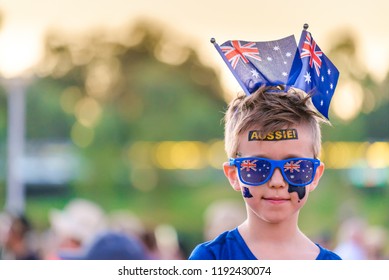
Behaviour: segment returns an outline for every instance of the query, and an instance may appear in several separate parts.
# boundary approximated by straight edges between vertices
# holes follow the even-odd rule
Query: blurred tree
[[[44,84],[38,85],[40,89],[45,86],[48,92],[58,92],[67,111],[72,114],[74,119],[88,127],[96,129],[96,141],[107,144],[107,140],[122,143],[135,140],[204,140],[221,136],[222,129],[219,125],[215,130],[215,124],[219,124],[225,104],[218,78],[213,69],[205,66],[201,63],[193,49],[183,46],[177,46],[171,51],[176,57],[178,52],[182,58],[175,66],[161,61],[159,52],[167,43],[162,31],[156,31],[155,27],[142,23],[126,35],[125,43],[111,42],[102,33],[86,38],[74,38],[66,40],[61,34],[52,33],[47,40],[47,52],[42,64],[41,72],[45,75]],[[128,45],[133,37],[143,38],[134,45]],[[82,110],[87,108],[97,108],[90,116]],[[106,129],[112,130],[110,134],[106,134]],[[31,94],[31,99],[37,97]],[[114,128],[119,125],[122,129]],[[101,129],[105,132],[99,134]],[[38,106],[33,106],[40,111]]]
[[[133,29],[129,29],[119,34],[120,39],[111,38],[112,33],[102,31],[78,37],[72,36],[67,38],[63,33],[51,32],[46,38],[46,52],[38,70],[39,77],[29,91],[28,98],[27,138],[31,140],[41,139],[62,140],[72,140],[86,161],[83,181],[76,182],[78,191],[88,193],[94,196],[106,197],[107,193],[120,195],[128,192],[131,187],[127,154],[128,145],[136,141],[191,140],[206,141],[223,136],[223,129],[221,124],[225,103],[218,77],[213,69],[202,64],[192,47],[177,43],[176,38],[169,39],[169,32],[146,22],[141,22]],[[159,172],[158,187],[177,185],[174,179]]]
[[[331,114],[331,121],[334,126],[323,126],[323,133],[325,141],[364,141],[374,139],[387,139],[389,135],[384,128],[387,117],[388,96],[388,92],[385,86],[388,80],[382,84],[375,81],[365,66],[360,60],[358,54],[358,42],[357,38],[351,30],[336,30],[337,35],[332,37],[334,44],[328,55],[341,72],[336,95],[342,94],[347,97],[340,100],[341,104],[337,104],[341,112],[351,106],[356,106],[357,111],[355,116],[347,120],[343,120],[336,114]]]
[[[377,87],[377,91],[379,94],[379,99],[377,102],[376,109],[365,116],[366,118],[366,135],[367,139],[379,141],[389,141],[389,121],[388,123],[389,117],[389,72],[385,79],[379,87]]]

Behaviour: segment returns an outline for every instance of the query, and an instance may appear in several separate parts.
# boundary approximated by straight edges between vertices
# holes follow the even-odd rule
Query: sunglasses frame
[[[253,186],[259,186],[264,184],[270,180],[273,175],[276,168],[280,170],[283,177],[286,182],[290,185],[299,187],[303,187],[310,184],[313,180],[316,174],[317,167],[320,166],[320,160],[313,158],[290,158],[282,160],[273,160],[265,158],[255,157],[244,157],[240,158],[229,158],[229,165],[237,168],[240,181],[246,185]],[[270,163],[270,170],[269,174],[265,180],[259,184],[257,183],[246,182],[246,181],[242,179],[241,172],[241,164],[247,160],[260,160],[265,161]],[[303,183],[297,184],[290,182],[285,173],[284,168],[285,164],[289,162],[294,161],[295,162],[301,160],[306,160],[312,163],[313,165],[312,177],[307,183]]]

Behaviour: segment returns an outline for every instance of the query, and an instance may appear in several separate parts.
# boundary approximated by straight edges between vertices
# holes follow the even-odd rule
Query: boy
[[[231,102],[225,116],[225,147],[230,162],[224,163],[224,172],[234,190],[241,192],[246,205],[247,219],[235,229],[223,233],[213,240],[198,245],[188,259],[234,259],[238,260],[249,259],[293,259],[304,260],[341,259],[338,255],[312,242],[298,227],[298,219],[300,210],[305,204],[308,198],[308,194],[316,188],[324,171],[324,165],[318,158],[321,146],[320,122],[328,122],[313,107],[310,96],[298,89],[292,88],[286,91],[283,87],[267,87],[263,86],[249,96],[240,96]]]

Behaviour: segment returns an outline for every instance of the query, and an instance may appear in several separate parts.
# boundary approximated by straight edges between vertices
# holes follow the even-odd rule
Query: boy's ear
[[[226,176],[234,190],[239,191],[241,190],[240,183],[239,185],[239,180],[236,168],[235,166],[231,166],[228,161],[223,164],[223,168],[225,176]]]
[[[310,185],[309,186],[309,191],[312,191],[318,186],[320,179],[324,172],[325,168],[325,166],[323,162],[322,161],[318,167],[317,166],[316,173],[314,179]]]

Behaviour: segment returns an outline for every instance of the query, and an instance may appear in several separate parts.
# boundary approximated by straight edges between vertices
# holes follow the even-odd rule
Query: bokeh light
[[[333,96],[333,100],[331,105],[336,115],[341,119],[345,121],[349,121],[353,119],[357,116],[361,110],[363,102],[363,91],[359,83],[355,82],[347,81],[349,82],[339,83],[336,94]]]

